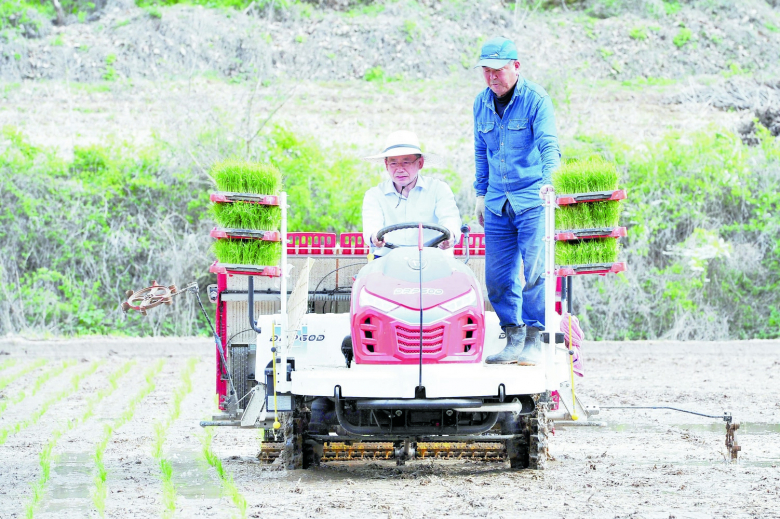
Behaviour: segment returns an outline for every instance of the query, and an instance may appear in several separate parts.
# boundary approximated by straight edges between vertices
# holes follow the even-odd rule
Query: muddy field
[[[88,339],[32,342],[7,338],[0,340],[0,467],[0,508],[2,517],[97,517],[101,508],[107,517],[435,517],[514,517],[530,513],[534,517],[676,517],[779,517],[780,457],[780,418],[776,374],[780,361],[780,342],[759,341],[722,343],[620,342],[586,344],[587,377],[578,383],[579,395],[590,405],[669,405],[714,414],[729,410],[742,425],[737,438],[743,449],[739,463],[726,463],[723,421],[666,411],[601,411],[602,427],[556,427],[549,452],[553,459],[546,471],[511,472],[504,463],[415,461],[399,468],[392,462],[335,462],[310,471],[286,472],[255,460],[260,444],[255,430],[218,429],[211,438],[197,423],[214,411],[212,346],[207,339]]]

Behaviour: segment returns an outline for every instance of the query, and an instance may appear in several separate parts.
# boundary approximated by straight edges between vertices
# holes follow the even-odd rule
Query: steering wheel
[[[423,228],[436,231],[441,234],[433,238],[424,243],[424,247],[435,247],[444,241],[451,239],[451,232],[445,227],[437,224],[427,223],[422,223]],[[379,230],[376,235],[377,241],[383,241],[383,237],[387,234],[394,231],[405,229],[418,229],[420,224],[416,222],[406,222],[387,226]],[[398,245],[385,241],[385,247],[392,249],[404,246],[412,246],[410,245]]]

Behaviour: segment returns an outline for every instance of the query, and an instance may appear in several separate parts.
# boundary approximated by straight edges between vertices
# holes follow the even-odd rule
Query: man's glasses
[[[407,160],[401,161],[387,160],[387,166],[393,168],[401,167],[405,169],[409,168],[420,159],[413,160]]]

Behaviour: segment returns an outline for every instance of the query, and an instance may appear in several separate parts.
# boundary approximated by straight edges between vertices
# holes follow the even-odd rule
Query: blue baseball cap
[[[494,69],[501,69],[509,62],[518,59],[517,49],[515,45],[511,40],[501,37],[491,39],[484,43],[482,47],[479,61],[475,67],[488,67]]]

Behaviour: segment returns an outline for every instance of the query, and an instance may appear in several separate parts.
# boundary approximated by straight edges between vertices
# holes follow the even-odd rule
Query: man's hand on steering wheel
[[[448,249],[454,246],[453,241],[454,240],[448,239],[450,240],[445,240],[440,243],[439,242],[438,248],[444,250]]]
[[[385,246],[385,240],[379,241],[376,239],[377,233],[374,233],[371,237],[371,241],[374,246],[374,247],[381,248]]]

